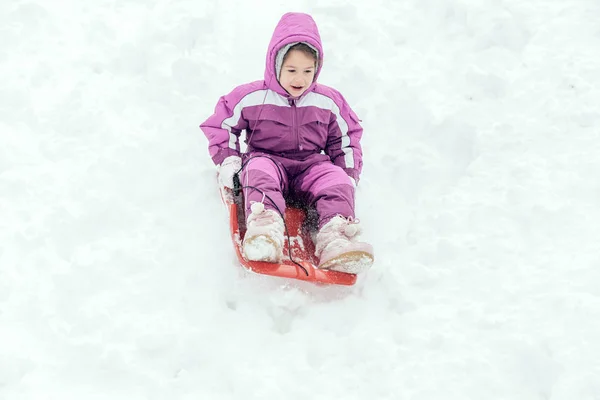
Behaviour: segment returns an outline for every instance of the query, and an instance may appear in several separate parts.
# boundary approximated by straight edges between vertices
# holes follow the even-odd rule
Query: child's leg
[[[285,200],[283,196],[283,191],[286,190],[288,183],[287,176],[282,167],[271,158],[262,157],[251,157],[242,170],[240,179],[244,195],[246,216],[249,216],[251,212],[250,206],[256,202],[263,202],[266,210],[273,210],[285,213]]]
[[[359,241],[360,229],[358,221],[354,219],[354,198],[355,190],[350,178],[342,169],[328,162],[314,165],[292,182],[293,189],[303,195],[315,206],[319,215],[319,230],[315,239],[315,253],[319,260],[319,268],[327,269],[356,274],[370,268],[374,261],[373,249],[370,244]]]
[[[306,198],[309,203],[314,205],[319,216],[319,229],[338,214],[346,218],[355,216],[354,210],[355,204],[354,200],[355,190],[349,177],[341,168],[329,162],[321,162],[311,167],[306,171],[295,178],[292,189],[302,196]]]

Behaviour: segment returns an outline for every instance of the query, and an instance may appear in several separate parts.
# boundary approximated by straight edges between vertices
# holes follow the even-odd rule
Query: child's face
[[[304,93],[312,83],[315,75],[315,66],[316,62],[313,58],[298,50],[291,50],[286,56],[282,67],[279,81],[282,87],[293,97],[297,97]]]

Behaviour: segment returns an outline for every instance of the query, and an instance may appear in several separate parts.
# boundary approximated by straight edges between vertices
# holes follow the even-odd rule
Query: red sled
[[[317,230],[317,215],[313,209],[307,209],[297,204],[287,203],[284,220],[287,231],[283,249],[284,257],[282,263],[273,263],[258,261],[251,261],[244,258],[242,251],[242,245],[246,229],[244,208],[242,195],[234,196],[232,191],[227,188],[221,191],[222,198],[229,211],[231,238],[239,261],[243,267],[250,271],[261,274],[325,284],[344,285],[350,286],[355,284],[357,276],[353,274],[317,268],[318,260],[314,254],[315,247],[310,235]]]

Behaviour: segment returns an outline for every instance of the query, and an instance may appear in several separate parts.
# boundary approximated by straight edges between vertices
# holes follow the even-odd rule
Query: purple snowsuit
[[[267,209],[275,209],[266,196],[270,197],[282,213],[285,209],[285,197],[290,195],[315,207],[319,216],[319,228],[335,216],[354,217],[354,187],[349,176],[358,182],[362,167],[362,153],[360,142],[362,131],[358,118],[340,93],[334,89],[317,83],[317,79],[323,64],[323,50],[317,26],[311,16],[301,13],[288,13],[283,15],[275,30],[268,49],[264,79],[236,87],[232,92],[220,98],[213,115],[200,125],[209,141],[209,152],[215,164],[219,165],[226,157],[234,155],[241,156],[244,166],[240,175],[242,186],[251,186],[258,189],[244,188],[246,215],[250,215],[250,203],[262,201]],[[318,63],[313,83],[300,97],[292,97],[279,83],[277,75],[285,46],[299,42],[307,43],[318,51]],[[246,130],[247,153],[240,154],[239,135]]]

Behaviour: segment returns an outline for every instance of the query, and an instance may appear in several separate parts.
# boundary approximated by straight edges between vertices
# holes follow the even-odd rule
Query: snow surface
[[[598,400],[600,393],[600,3],[596,0],[463,0],[277,1],[1,0],[0,11],[0,399],[128,399],[505,399]],[[238,84],[263,78],[265,51],[276,22],[285,11],[311,12],[321,29],[326,59],[320,82],[339,88],[363,121],[365,164],[357,195],[357,212],[376,254],[375,267],[352,287],[325,287],[244,273],[236,263],[206,141],[198,126],[212,111],[219,97]]]

